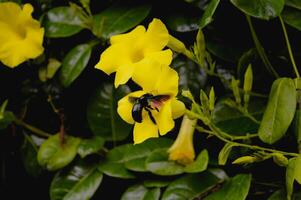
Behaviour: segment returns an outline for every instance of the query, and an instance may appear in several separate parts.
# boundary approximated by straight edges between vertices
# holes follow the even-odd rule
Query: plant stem
[[[293,156],[294,157],[299,156],[299,154],[295,153],[281,151],[273,149],[262,147],[254,145],[252,145],[236,142],[231,141],[221,136],[220,133],[218,133],[214,131],[204,129],[200,128],[202,132],[210,134],[215,136],[226,143],[230,143],[236,146],[245,147],[253,150],[257,150],[266,151],[274,153],[278,153],[289,156]]]
[[[296,73],[297,78],[300,78],[300,75],[297,68],[294,58],[291,47],[290,43],[286,29],[285,25],[281,16],[279,16],[279,17],[283,31],[286,43],[290,58],[292,64],[294,69],[295,75]]]
[[[279,77],[278,73],[275,71],[268,58],[265,51],[260,42],[258,38],[252,23],[250,16],[246,15],[246,17],[251,33],[254,43],[259,55],[261,58],[268,71],[272,74],[277,78]]]
[[[28,124],[25,122],[21,120],[16,118],[14,121],[16,124],[22,126],[27,129],[39,136],[44,137],[49,137],[52,135],[48,133],[29,124]]]

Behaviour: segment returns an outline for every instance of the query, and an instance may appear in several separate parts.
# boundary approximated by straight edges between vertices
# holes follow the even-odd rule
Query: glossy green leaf
[[[165,187],[170,184],[170,181],[164,180],[145,180],[143,183],[145,187],[153,188],[154,187],[160,187],[158,188],[162,187]]]
[[[75,157],[77,153],[77,149],[79,144],[80,144],[81,139],[70,136],[65,136],[65,140],[63,145],[61,142],[58,134],[57,134],[50,137],[44,142],[42,144],[38,152],[38,161],[40,165],[46,168],[51,171],[59,169],[64,167],[70,163]]]
[[[107,162],[100,163],[98,167],[99,170],[105,174],[112,177],[127,179],[134,178],[136,177],[125,168],[124,164],[120,163],[118,163],[106,161]]]
[[[228,200],[245,200],[248,194],[251,182],[251,175],[243,174],[239,174],[229,180],[223,185],[221,189],[211,194],[204,199],[205,200],[215,200],[219,199]]]
[[[163,20],[169,30],[171,30],[179,32],[187,32],[194,31],[198,29],[198,24],[201,18],[201,14],[200,10],[192,6],[187,6],[186,4],[182,4],[177,2],[171,7],[170,7],[168,15],[164,16]]]
[[[135,185],[133,186],[128,188],[123,195],[122,194],[121,200],[159,200],[160,194],[161,193],[159,188],[149,189],[142,185]]]
[[[45,36],[48,37],[58,38],[59,37],[66,37],[71,36],[77,33],[83,29],[84,23],[80,12],[77,10],[73,8],[69,7],[57,7],[48,11],[45,18],[43,27],[45,28]]]
[[[299,0],[285,0],[285,4],[288,6],[296,8],[301,10],[301,1]]]
[[[289,160],[286,171],[286,190],[287,200],[290,200],[293,193],[294,183],[295,178],[296,164],[296,158],[293,158]]]
[[[243,135],[247,133],[256,133],[259,127],[259,125],[244,115],[234,107],[232,107],[227,104],[227,100],[226,99],[218,102],[215,106],[212,117],[213,117],[213,122],[220,128],[224,131],[228,133],[230,133],[234,135]],[[249,103],[248,109],[250,114],[257,119],[260,119],[262,115],[264,107],[264,103],[263,101],[255,100],[251,100],[250,105]]]
[[[293,79],[287,78],[278,78],[273,84],[271,89],[267,106],[262,119],[258,133],[261,140],[266,143],[270,144],[274,143],[284,136],[293,119],[296,108],[296,90]]]
[[[88,44],[82,44],[73,48],[66,56],[63,61],[62,66],[60,72],[60,78],[61,82],[64,87],[69,87],[74,80],[78,77],[88,64],[91,54],[92,49],[92,45]]]
[[[99,186],[102,180],[103,176],[101,172],[99,172],[95,166],[87,165],[75,165],[68,171],[62,171],[56,174],[56,175],[52,181],[50,188],[50,200],[77,200],[90,199],[93,195]]]
[[[79,145],[78,149],[78,153],[82,158],[86,157],[86,156],[91,154],[96,153],[102,148],[105,142],[106,141],[102,138],[98,136],[96,136],[90,139],[82,139],[81,143]]]
[[[287,200],[286,195],[286,194],[285,190],[279,190],[275,192],[266,200]],[[301,194],[300,192],[298,193],[293,194],[292,200],[297,200],[301,199]]]
[[[296,10],[298,9],[286,7],[283,12],[282,15],[283,19],[285,22],[286,23],[295,28],[299,30],[300,32],[301,30],[301,10]]]
[[[190,164],[186,166],[185,167],[184,171],[188,173],[198,173],[206,170],[208,165],[209,159],[208,151],[205,148],[197,157],[195,161]]]
[[[22,145],[20,150],[24,167],[27,173],[31,175],[32,176],[37,177],[42,173],[42,169],[38,162],[37,158],[38,148],[37,144],[36,144],[32,138],[32,137],[25,135],[23,145]]]
[[[279,16],[284,6],[285,1],[283,0],[251,0],[253,1],[247,0],[230,0],[238,9],[245,13],[254,17],[255,17],[267,20]]]
[[[131,173],[126,169],[124,164],[127,160],[126,155],[127,155],[129,151],[133,146],[132,144],[124,144],[126,145],[121,145],[114,148],[109,151],[106,156],[106,160],[100,163],[98,167],[100,171],[104,173],[109,176],[115,177],[128,179],[129,178],[134,178],[134,175]]]
[[[118,100],[125,96],[126,94],[130,92],[129,88],[126,86],[122,86],[117,89],[114,88],[113,84],[104,83],[102,86],[97,88],[94,94],[91,98],[87,108],[87,118],[90,128],[94,134],[102,137],[107,140],[123,140],[128,136],[131,131],[132,125],[128,124],[121,119],[117,112],[117,104]]]
[[[127,168],[133,171],[137,171],[142,172],[147,170],[145,167],[145,161],[148,156],[155,150],[159,148],[166,148],[172,145],[173,141],[169,139],[165,138],[149,138],[149,139],[139,144],[133,145],[125,155],[126,162],[125,163],[126,168]]]
[[[150,12],[151,6],[147,4],[134,4],[132,5],[124,3],[119,3],[109,8],[94,16],[93,19],[93,26],[92,31],[96,36],[108,39],[113,35],[123,33],[127,31],[135,26],[141,22],[148,14]]]
[[[219,153],[218,158],[218,164],[221,165],[225,165],[227,161],[229,156],[232,149],[235,145],[231,143],[226,143]]]
[[[162,200],[182,200],[193,199],[199,197],[201,197],[214,187],[223,182],[223,180],[218,178],[218,177],[213,174],[209,172],[202,172],[204,173],[186,175],[176,180],[169,185],[163,194]]]
[[[168,155],[166,147],[161,149],[158,149],[152,152],[148,157],[145,162],[146,169],[151,172],[158,175],[167,176],[180,174],[184,172],[184,168],[183,166],[178,164],[173,161],[169,161],[168,159]]]
[[[213,15],[220,1],[221,0],[211,0],[204,13],[202,17],[200,22],[199,27],[201,29],[208,25],[212,20]]]

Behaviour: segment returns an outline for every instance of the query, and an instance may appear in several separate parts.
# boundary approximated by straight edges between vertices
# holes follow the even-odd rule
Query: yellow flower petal
[[[178,83],[179,77],[177,72],[171,68],[166,65],[163,65],[159,63],[154,60],[148,59],[144,59],[144,60],[136,64],[136,66],[132,77],[135,82],[142,87],[144,91],[151,93],[155,95],[161,94],[159,95],[166,94],[170,95],[173,97],[177,95],[178,91]]]
[[[170,94],[168,95],[176,96],[178,92],[178,82],[179,78],[178,74],[175,70],[171,68],[166,66],[162,66],[161,69],[161,73],[159,74],[157,82],[155,87],[158,94]]]
[[[169,48],[168,50],[159,51],[150,53],[144,56],[146,57],[146,58],[154,60],[164,65],[169,65],[172,61],[172,52]]]
[[[138,26],[130,32],[129,33],[121,34],[113,36],[110,38],[110,42],[112,45],[117,43],[128,42],[132,42],[143,35],[146,32],[145,27],[140,25],[141,26]]]
[[[171,102],[170,100],[166,102],[164,102],[164,104],[160,109],[159,113],[153,117],[155,117],[155,120],[159,129],[160,135],[164,135],[168,132],[172,130],[175,124],[173,119],[172,117]]]
[[[142,142],[149,138],[156,137],[158,137],[158,129],[156,125],[152,122],[148,116],[144,118],[143,119],[142,123],[135,123],[134,128],[133,134],[134,136],[134,143],[137,144]]]
[[[132,112],[133,104],[129,101],[129,97],[139,97],[146,93],[142,91],[137,91],[132,93],[131,93],[124,97],[118,101],[118,106],[117,111],[121,118],[125,121],[130,124],[133,124],[134,122],[134,121],[131,114]]]
[[[161,67],[160,63],[159,63],[154,60],[148,59],[144,59],[144,60],[138,63],[137,64],[135,69],[133,75],[132,79],[139,85],[141,86],[143,90],[150,93],[154,92],[156,84],[158,78],[158,74],[162,73],[161,72]]]
[[[166,27],[162,22],[161,20],[155,18],[149,25],[145,35],[144,42],[145,46],[144,51],[145,54],[156,51],[162,50],[167,44],[169,40],[169,35],[168,31]]]
[[[101,54],[99,62],[96,64],[95,68],[99,69],[103,71],[108,75],[116,71],[120,66],[125,65],[129,63],[131,63],[128,48],[127,50],[127,45],[122,43],[123,44],[119,44],[113,45],[108,48]]]
[[[44,29],[40,27],[40,23],[32,18],[31,14],[33,11],[33,7],[29,4],[25,4],[22,10],[18,4],[10,2],[6,2],[4,3],[0,3],[0,61],[6,65],[10,67],[15,67],[25,61],[29,59],[38,57],[44,50],[42,45],[44,32]]]
[[[135,68],[134,64],[130,64],[130,65],[121,66],[117,69],[115,79],[114,85],[115,83],[115,88],[116,88],[120,85],[124,84],[131,78],[133,73],[135,69]]]
[[[184,103],[180,101],[175,98],[174,97],[171,101],[172,117],[175,119],[180,117],[184,114],[186,110],[185,105]]]

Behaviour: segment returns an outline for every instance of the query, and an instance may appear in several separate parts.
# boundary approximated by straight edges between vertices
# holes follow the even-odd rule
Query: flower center
[[[140,50],[136,50],[132,53],[131,58],[132,62],[136,63],[137,62],[141,61],[144,57],[144,55],[142,51]]]

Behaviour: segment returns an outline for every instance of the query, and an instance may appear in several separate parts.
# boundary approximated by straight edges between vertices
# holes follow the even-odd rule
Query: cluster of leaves
[[[4,144],[12,140],[13,148],[4,145],[1,155],[1,183],[4,183],[4,190],[12,184],[6,178],[16,180],[6,168],[21,163],[9,161],[19,157],[11,156],[11,152],[16,152],[21,158],[26,173],[37,179],[42,177],[49,194],[42,194],[41,198],[60,199],[90,199],[110,196],[117,199],[203,199],[210,200],[227,199],[231,200],[258,199],[300,199],[300,192],[294,181],[301,183],[301,158],[297,150],[301,140],[300,80],[284,22],[289,25],[288,34],[297,37],[291,37],[292,44],[300,43],[301,20],[301,2],[297,0],[188,0],[166,1],[171,5],[167,11],[158,1],[105,1],[99,2],[86,0],[58,2],[51,0],[38,0],[31,2],[45,30],[45,53],[37,59],[27,62],[13,71],[1,66],[0,71],[1,90],[0,129],[2,133],[0,140]],[[190,49],[178,52],[173,61],[172,65],[180,75],[180,88],[185,89],[182,97],[189,109],[188,116],[199,120],[196,128],[195,145],[198,156],[193,163],[184,166],[169,160],[167,150],[173,143],[178,127],[164,138],[153,138],[134,146],[130,135],[132,127],[121,120],[116,111],[118,100],[137,86],[133,84],[115,89],[111,78],[93,68],[101,52],[107,47],[110,36],[126,32],[139,24],[147,23],[154,17],[160,18],[167,26],[171,34],[182,40]],[[301,63],[300,50],[297,45],[292,45],[297,63]],[[117,189],[112,195],[111,188]],[[49,179],[51,175],[51,183],[48,189]],[[40,126],[43,131],[32,125]],[[110,187],[110,192],[104,190]]]

